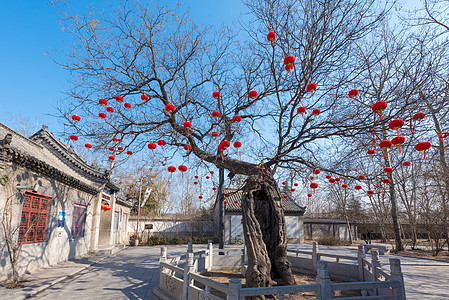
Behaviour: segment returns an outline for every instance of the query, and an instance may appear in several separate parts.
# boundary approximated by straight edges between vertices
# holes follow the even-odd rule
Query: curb
[[[87,265],[86,265],[80,269],[53,281],[54,282],[48,283],[50,284],[45,284],[39,287],[34,291],[25,295],[24,297],[19,299],[25,299],[30,298],[38,294],[55,285],[71,277],[73,277],[79,273],[104,260],[112,255],[114,255],[128,248],[128,247],[124,246],[126,247],[121,248],[114,252],[105,256],[97,261],[91,263]]]

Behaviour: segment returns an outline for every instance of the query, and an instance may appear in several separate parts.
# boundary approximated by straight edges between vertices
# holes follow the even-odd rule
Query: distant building
[[[25,239],[18,267],[19,275],[37,268],[55,264],[103,247],[111,246],[117,243],[126,243],[126,230],[131,204],[116,197],[119,187],[108,180],[108,173],[93,167],[86,162],[70,148],[56,138],[44,125],[40,131],[28,138],[0,123],[0,213],[4,209],[6,201],[13,199],[15,204],[13,208],[14,213],[12,228],[20,228],[18,238],[23,238],[25,231],[30,228]],[[3,230],[0,230],[0,280],[10,276],[11,270]],[[108,210],[102,210],[102,204],[107,205]]]
[[[230,196],[226,199],[227,203],[225,206],[225,229],[224,240],[226,244],[230,244],[239,239],[243,240],[244,237],[243,232],[243,227],[241,223],[242,218],[241,203],[243,197],[243,193],[241,190],[231,189],[225,189],[224,193]],[[287,239],[289,243],[297,243],[304,242],[304,235],[303,216],[306,208],[299,205],[287,194],[287,198],[282,198],[283,203],[287,234]],[[216,223],[216,227],[218,228],[219,214],[219,208],[216,201],[215,206],[214,219]]]
[[[338,239],[345,240],[350,240],[349,234],[348,227],[345,220],[337,219],[304,219],[304,231],[306,240],[315,240],[323,237],[327,237],[331,236]],[[351,229],[353,241],[357,239],[357,226],[355,222],[350,222]]]

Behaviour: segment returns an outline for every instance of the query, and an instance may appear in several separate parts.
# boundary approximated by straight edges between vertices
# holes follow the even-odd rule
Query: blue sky
[[[0,0],[0,10],[2,14],[0,21],[1,34],[0,45],[0,85],[2,93],[0,104],[0,122],[1,122],[17,130],[19,119],[28,119],[33,131],[36,127],[40,128],[42,124],[48,125],[51,131],[57,131],[59,127],[57,119],[51,116],[57,113],[56,106],[57,102],[65,98],[63,91],[68,87],[67,81],[70,75],[51,59],[63,56],[67,45],[70,45],[71,37],[70,33],[62,31],[60,27],[60,19],[57,7],[51,5],[50,1],[38,0],[24,0],[16,1]],[[211,25],[234,21],[238,19],[244,8],[240,0],[196,0],[184,2],[184,7],[190,8],[192,18],[200,24]],[[77,0],[72,2],[71,6],[82,12],[93,6],[98,10],[110,8],[107,0]],[[177,1],[161,1],[161,3],[169,3],[174,6]]]

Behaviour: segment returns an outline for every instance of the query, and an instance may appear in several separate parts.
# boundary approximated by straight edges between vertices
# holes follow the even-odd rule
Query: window
[[[26,191],[23,203],[20,227],[19,232],[19,239],[23,244],[27,244],[45,242],[47,219],[48,211],[48,207],[50,203],[52,197],[40,194],[31,193]]]
[[[86,207],[84,206],[74,205],[73,217],[72,226],[72,235],[71,235],[73,239],[78,238],[84,237],[85,226],[86,216]]]

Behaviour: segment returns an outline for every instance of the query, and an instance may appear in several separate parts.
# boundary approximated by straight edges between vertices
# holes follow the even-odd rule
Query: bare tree
[[[251,38],[239,43],[227,27],[213,32],[197,26],[190,21],[188,15],[153,5],[125,3],[115,10],[112,17],[67,15],[66,20],[77,42],[71,49],[70,60],[63,66],[73,74],[70,106],[61,104],[60,109],[69,122],[72,114],[77,113],[87,120],[71,127],[80,135],[98,141],[99,147],[105,147],[112,137],[118,137],[127,145],[123,148],[142,149],[148,142],[163,139],[167,142],[168,160],[187,144],[192,148],[188,152],[205,164],[209,164],[228,170],[230,179],[237,174],[249,176],[243,188],[243,225],[248,253],[247,285],[252,287],[295,283],[286,256],[286,231],[281,193],[274,177],[277,170],[283,168],[311,168],[318,164],[315,155],[324,139],[351,137],[368,129],[358,122],[359,111],[342,103],[353,103],[347,96],[348,84],[354,77],[359,62],[352,60],[354,42],[369,33],[385,15],[384,8],[375,7],[373,3],[360,0],[341,0],[307,1],[282,1],[246,1],[247,6],[254,18],[251,26],[245,29]],[[236,154],[226,152],[227,142],[241,138],[249,155],[242,161]],[[102,121],[96,115],[104,110],[98,104],[99,97],[113,102],[114,112]],[[319,108],[322,114],[317,118],[309,113],[301,116],[296,112],[304,103],[308,109]],[[294,55],[297,59],[290,71],[285,71],[282,63],[287,55]],[[305,87],[313,81],[319,83],[319,93],[312,97]],[[119,95],[133,106],[128,110],[113,99]],[[278,33],[274,43],[265,39],[269,30]],[[211,96],[214,90],[220,93],[216,100]],[[249,95],[250,90],[258,90],[258,96]],[[218,142],[211,134],[216,130],[219,135]],[[211,116],[215,110],[220,114],[217,118]],[[234,123],[240,119],[236,115],[242,117],[239,126]]]

